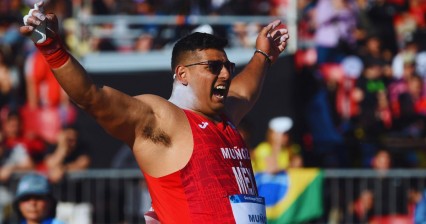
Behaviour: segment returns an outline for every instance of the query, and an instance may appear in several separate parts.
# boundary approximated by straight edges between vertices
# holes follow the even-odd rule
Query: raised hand
[[[34,8],[29,11],[28,15],[24,16],[23,21],[24,19],[24,23],[26,26],[35,25],[30,27],[28,31],[32,30],[31,35],[31,39],[32,39],[34,43],[41,44],[45,42],[47,38],[46,31],[46,18],[44,14],[42,12],[43,10],[42,5],[43,7],[43,2],[39,2],[39,3],[34,4]],[[24,34],[26,34],[25,31]]]
[[[55,15],[51,13],[47,14],[44,14],[43,9],[44,3],[45,2],[41,1],[35,4],[34,3],[34,8],[30,10],[28,14],[23,17],[23,21],[25,25],[20,28],[21,33],[26,36],[30,36],[36,44],[41,44],[45,42],[49,37],[52,38],[57,35],[58,28],[58,24],[57,19]]]
[[[45,14],[44,15],[43,10],[44,2],[42,1],[34,4],[34,8],[30,10],[28,14],[23,17],[23,21],[25,25],[20,28],[20,32],[25,36],[29,36],[37,45],[46,45],[48,44],[58,37],[58,21],[55,15],[51,13]]]
[[[51,68],[59,68],[68,60],[69,56],[67,52],[64,49],[62,42],[59,37],[58,32],[58,21],[56,16],[52,13],[44,14],[43,11],[44,2],[42,1],[34,4],[34,8],[30,10],[28,14],[23,17],[24,26],[20,27],[20,33],[25,36],[30,37],[33,41],[38,49],[42,52]]]
[[[288,30],[282,25],[280,20],[275,20],[262,29],[259,34],[256,40],[256,49],[266,54],[265,56],[269,56],[268,57],[272,64],[277,60],[278,56],[283,52],[287,45],[287,41],[289,38]]]

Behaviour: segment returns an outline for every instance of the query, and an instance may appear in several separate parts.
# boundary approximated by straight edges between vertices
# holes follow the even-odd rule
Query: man
[[[53,183],[60,183],[66,173],[69,172],[86,170],[90,166],[91,160],[87,147],[85,146],[79,138],[79,132],[76,126],[64,126],[58,136],[57,144],[49,147],[47,154],[44,161],[46,166],[49,180]]]
[[[18,215],[20,223],[29,224],[63,224],[63,222],[56,219],[56,210],[57,200],[53,196],[51,191],[51,187],[48,181],[44,176],[34,173],[30,173],[22,177],[19,182],[16,193],[16,197],[14,203],[14,207]]]
[[[256,146],[252,155],[252,159],[254,171],[257,172],[278,173],[278,172],[291,168],[292,163],[295,158],[301,159],[297,156],[299,156],[300,152],[300,146],[294,143],[292,138],[290,134],[290,131],[293,125],[293,120],[289,117],[281,116],[283,117],[276,117],[270,120],[268,126],[266,133],[265,140]]]
[[[279,27],[281,21],[274,21],[261,30],[256,42],[256,50],[253,57],[240,74],[232,78],[234,64],[228,61],[224,48],[228,42],[209,34],[195,33],[180,39],[174,47],[172,55],[172,67],[175,79],[171,96],[169,100],[153,95],[143,95],[131,97],[109,87],[98,88],[91,80],[82,66],[63,49],[57,34],[58,27],[56,17],[52,14],[43,15],[38,9],[44,5],[38,2],[24,19],[25,24],[20,30],[24,36],[40,36],[34,39],[45,57],[58,81],[73,101],[94,117],[101,126],[113,136],[123,141],[129,145],[146,179],[152,200],[153,209],[162,223],[225,223],[248,222],[247,216],[252,220],[264,216],[264,207],[257,205],[263,200],[258,197],[248,151],[241,137],[235,127],[254,104],[259,95],[266,72],[271,63],[275,62],[281,52],[285,49],[288,36],[286,29]],[[34,32],[36,26],[41,24],[38,29],[42,29],[47,20],[46,38]],[[241,194],[249,195],[242,204]],[[240,216],[247,219],[240,222]]]

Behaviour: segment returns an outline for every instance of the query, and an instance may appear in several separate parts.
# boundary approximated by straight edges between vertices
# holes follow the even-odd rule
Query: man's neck
[[[183,109],[188,109],[190,110],[195,108],[195,104],[197,100],[191,88],[190,88],[179,83],[174,83],[172,93],[168,101]]]
[[[177,82],[175,84],[174,82],[172,93],[168,101],[183,109],[192,111],[216,123],[221,121],[222,120],[220,115],[218,114],[210,114],[203,112],[200,110],[198,110],[196,105],[198,100],[195,96],[195,95],[191,88],[187,86],[185,86]]]

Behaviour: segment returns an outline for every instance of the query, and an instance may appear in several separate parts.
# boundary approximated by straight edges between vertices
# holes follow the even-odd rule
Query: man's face
[[[192,89],[195,96],[194,109],[208,115],[213,115],[223,110],[231,81],[232,66],[229,62],[225,53],[222,51],[214,49],[209,49],[205,50],[197,51],[194,56],[184,61],[184,65],[187,72],[188,87]]]
[[[76,130],[72,129],[68,129],[64,130],[64,131],[66,142],[67,144],[70,149],[74,149],[76,147],[78,138],[78,134]]]
[[[28,222],[32,221],[33,222],[39,222],[47,217],[50,209],[50,203],[47,197],[41,196],[30,196],[23,198],[19,203],[19,210],[20,210],[22,214]]]
[[[20,120],[16,117],[12,117],[7,120],[4,126],[4,131],[6,136],[9,137],[18,137],[20,130],[20,124],[21,126]]]

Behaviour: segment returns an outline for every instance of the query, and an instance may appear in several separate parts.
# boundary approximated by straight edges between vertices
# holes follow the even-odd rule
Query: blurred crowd
[[[425,137],[426,93],[425,89],[426,67],[426,0],[378,0],[374,1],[362,0],[351,1],[347,0],[319,0],[311,2],[303,7],[303,14],[299,21],[299,40],[305,44],[295,53],[297,109],[304,112],[296,115],[295,120],[299,121],[296,136],[305,149],[305,162],[308,166],[327,167],[371,167],[374,155],[380,150],[387,150],[395,160],[393,166],[406,168],[415,167],[424,167],[426,146],[423,142]]]

